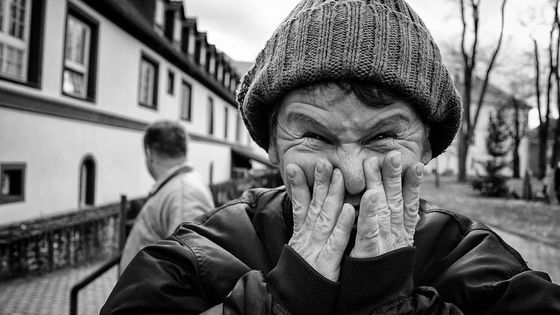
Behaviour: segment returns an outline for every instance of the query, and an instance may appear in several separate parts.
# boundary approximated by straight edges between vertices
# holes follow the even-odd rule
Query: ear
[[[153,158],[153,154],[151,150],[149,148],[145,148],[146,161],[151,162]]]

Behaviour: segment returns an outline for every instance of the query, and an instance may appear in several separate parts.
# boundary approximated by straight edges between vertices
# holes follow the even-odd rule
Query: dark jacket
[[[293,221],[290,202],[283,188],[269,190],[261,189],[248,191],[239,199],[231,202],[201,217],[194,222],[182,224],[171,237],[141,251],[125,271],[102,309],[101,314],[195,314],[207,311],[211,314],[416,314],[560,314],[560,287],[552,283],[546,273],[530,270],[520,255],[487,227],[456,214],[434,207],[423,201],[413,247],[399,249],[375,258],[359,259],[344,257],[338,282],[331,282],[316,272],[286,244],[292,235]]]

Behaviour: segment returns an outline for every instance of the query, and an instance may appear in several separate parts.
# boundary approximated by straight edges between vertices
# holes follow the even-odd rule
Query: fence
[[[126,228],[125,224],[119,220],[120,204],[116,203],[47,218],[29,221],[22,223],[0,227],[0,281],[30,275],[38,275],[68,266],[74,266],[93,261],[107,259],[120,253],[119,243]],[[255,187],[275,187],[282,184],[281,177],[274,173],[259,176],[230,181],[212,186],[211,189],[217,206],[240,196],[243,191]],[[143,201],[139,199],[124,202],[128,218],[135,217]]]
[[[211,186],[211,189],[216,207],[223,205],[227,201],[237,198],[246,190],[257,187],[276,187],[282,185],[282,180],[277,171],[262,175],[233,180]]]
[[[87,261],[93,261],[109,257],[118,252],[119,224],[118,219],[120,204],[112,204],[89,209],[51,217],[29,221],[0,228],[0,281],[30,275],[38,275],[68,266],[80,265]],[[127,207],[136,204],[137,200],[127,201]]]

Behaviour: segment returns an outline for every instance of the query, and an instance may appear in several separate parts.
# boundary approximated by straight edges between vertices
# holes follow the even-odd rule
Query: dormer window
[[[217,65],[217,71],[216,73],[218,81],[222,82],[223,78],[223,69],[222,62],[218,62]]]
[[[196,26],[196,22],[192,19],[187,19],[187,26],[186,36],[187,37],[182,40],[187,42],[185,43],[186,47],[186,53],[191,56],[195,56],[195,51],[196,33],[197,35]]]
[[[176,11],[174,20],[173,37],[173,42],[179,49],[181,42],[181,36],[182,26],[180,14]]]
[[[230,84],[230,73],[229,71],[225,71],[224,78],[224,84],[226,88],[229,88]]]
[[[164,27],[165,15],[165,10],[164,5],[165,7],[163,0],[156,0],[155,3],[155,9],[154,24],[157,31],[163,32]]]

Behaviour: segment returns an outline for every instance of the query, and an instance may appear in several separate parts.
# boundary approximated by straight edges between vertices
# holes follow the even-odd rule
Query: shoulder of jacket
[[[440,207],[428,201],[421,199],[420,202],[420,209],[419,213],[421,218],[417,229],[442,230],[448,230],[444,227],[454,227],[454,230],[457,231],[459,239],[473,238],[475,234],[484,235],[500,244],[504,250],[508,252],[524,267],[526,267],[526,262],[517,251],[505,242],[492,228],[481,222],[472,219],[464,215]]]

